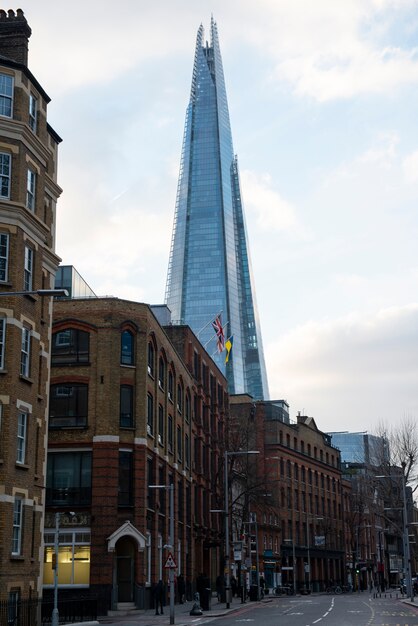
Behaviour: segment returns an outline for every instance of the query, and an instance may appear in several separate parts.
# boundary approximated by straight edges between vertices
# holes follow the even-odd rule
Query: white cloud
[[[339,414],[345,417],[345,426],[351,429],[364,428],[381,418],[392,421],[404,413],[418,415],[418,399],[416,393],[416,382],[418,374],[418,303],[402,307],[393,307],[368,315],[353,314],[342,318],[308,322],[294,329],[276,341],[267,345],[266,356],[269,367],[270,390],[273,397],[285,397],[290,401],[292,412],[304,409],[306,413],[317,418],[321,429],[332,430],[339,419]],[[350,425],[346,419],[351,414]]]
[[[241,174],[242,188],[243,192],[245,209],[247,214],[253,213],[256,217],[256,224],[260,231],[265,232],[278,232],[285,231],[302,234],[302,228],[298,221],[295,208],[281,196],[279,192],[275,189],[270,175],[266,173],[262,174],[255,173],[245,169]]]
[[[416,183],[418,180],[418,150],[404,158],[403,163],[403,168],[405,180],[409,183]]]

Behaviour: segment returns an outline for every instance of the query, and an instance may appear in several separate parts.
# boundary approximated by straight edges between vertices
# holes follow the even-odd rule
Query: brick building
[[[219,509],[219,487],[217,478],[224,413],[227,408],[226,381],[188,327],[163,328],[148,305],[111,298],[76,298],[56,302],[54,307],[46,510],[44,583],[46,594],[53,583],[54,520],[56,512],[60,512],[59,554],[59,582],[61,598],[66,591],[96,595],[107,600],[100,607],[101,612],[124,602],[135,606],[148,606],[151,586],[161,578],[166,579],[165,563],[169,531],[169,494],[163,489],[150,489],[149,485],[175,485],[175,540],[171,550],[177,563],[177,571],[191,584],[201,571],[215,581],[220,566],[220,533],[217,520],[211,520],[210,510],[214,501]],[[161,317],[162,309],[156,307],[156,314]]]
[[[261,453],[257,471],[265,493],[265,503],[258,498],[253,508],[257,514],[259,561],[267,586],[272,587],[278,584],[287,584],[300,589],[308,586],[314,590],[320,590],[331,580],[346,583],[345,559],[346,555],[344,531],[344,493],[339,450],[331,445],[330,437],[319,430],[313,418],[298,415],[296,423],[289,419],[288,406],[285,401],[254,401],[248,396],[230,396],[231,421],[246,424],[251,419],[254,423],[254,440],[251,445]]]
[[[18,599],[39,596],[42,590],[42,536],[45,474],[51,317],[52,306],[51,297],[44,298],[30,292],[53,287],[55,273],[59,260],[55,253],[55,239],[56,203],[61,191],[57,184],[57,149],[61,140],[47,122],[47,106],[50,99],[28,68],[28,42],[31,30],[21,10],[0,11],[0,600],[8,599],[11,606],[17,606]],[[11,292],[25,292],[20,295],[4,295]]]

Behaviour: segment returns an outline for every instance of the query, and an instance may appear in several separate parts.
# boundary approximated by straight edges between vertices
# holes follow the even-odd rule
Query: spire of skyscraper
[[[166,289],[166,302],[172,312],[173,323],[189,324],[228,379],[230,393],[249,393],[256,399],[268,399],[268,389],[263,352],[242,203],[237,159],[234,155],[223,69],[216,23],[211,17],[211,41],[204,43],[204,30],[202,24],[198,29],[189,104],[187,108]],[[225,352],[217,353],[217,338],[211,323],[220,314],[226,340],[233,338],[228,360]]]

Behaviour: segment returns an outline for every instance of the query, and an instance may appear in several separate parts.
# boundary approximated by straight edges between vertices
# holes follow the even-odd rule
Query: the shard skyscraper
[[[203,25],[198,30],[194,62],[190,101],[187,109],[166,290],[166,302],[172,312],[173,323],[188,324],[198,336],[201,342],[227,377],[230,393],[249,393],[256,399],[268,399],[268,386],[253,282],[241,196],[237,160],[234,155],[224,77],[216,24],[212,18],[210,44],[204,41]],[[220,313],[226,339],[233,337],[233,346],[226,364],[225,352],[217,353],[216,336],[211,323]]]

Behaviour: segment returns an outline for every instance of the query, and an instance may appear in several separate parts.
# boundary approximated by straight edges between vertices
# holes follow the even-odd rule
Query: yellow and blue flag
[[[227,363],[229,359],[233,344],[233,336],[232,336],[228,339],[226,340],[225,345],[226,352],[225,363]]]

